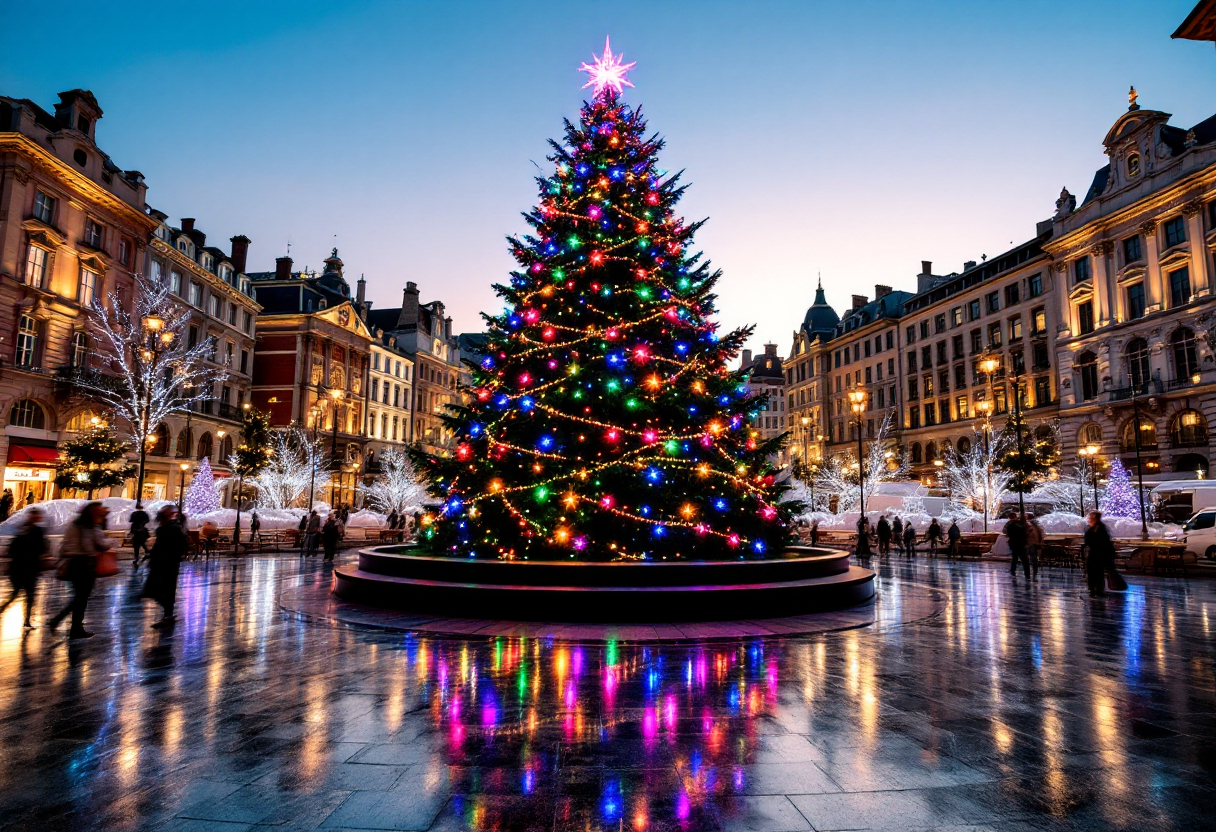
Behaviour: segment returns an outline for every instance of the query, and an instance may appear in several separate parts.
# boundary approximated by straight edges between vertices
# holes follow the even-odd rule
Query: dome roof
[[[802,327],[805,332],[809,335],[820,333],[830,334],[834,331],[840,319],[838,314],[826,301],[824,291],[821,284],[817,288],[813,305],[807,310]]]

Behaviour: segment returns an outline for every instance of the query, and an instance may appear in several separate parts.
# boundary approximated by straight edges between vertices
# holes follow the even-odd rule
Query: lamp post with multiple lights
[[[861,515],[865,517],[864,470],[863,449],[862,416],[866,409],[867,392],[862,388],[858,387],[848,392],[851,410],[856,415],[858,450],[859,502]]]
[[[140,450],[136,494],[136,508],[142,509],[142,490],[144,481],[147,449],[149,442],[149,412],[151,407],[152,385],[156,380],[145,368],[154,365],[155,360],[165,346],[170,345],[176,336],[165,329],[165,319],[155,314],[149,314],[142,319],[142,326],[146,336],[146,345],[137,349],[135,356],[140,371],[137,376],[145,389],[133,391],[136,395],[143,395],[143,405]]]

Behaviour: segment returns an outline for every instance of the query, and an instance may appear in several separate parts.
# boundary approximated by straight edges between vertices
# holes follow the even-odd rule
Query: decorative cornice
[[[1098,255],[1107,256],[1114,252],[1114,243],[1109,240],[1102,240],[1095,244],[1093,251]]]
[[[1198,215],[1203,209],[1204,206],[1201,200],[1195,199],[1186,203],[1181,207],[1181,211],[1184,216],[1189,218]]]
[[[1159,225],[1159,221],[1154,219],[1143,222],[1138,226],[1138,230],[1146,236],[1154,235]]]
[[[27,232],[31,239],[41,238],[51,245],[58,247],[67,245],[67,237],[59,230],[34,218],[27,218],[21,223],[21,227]]]

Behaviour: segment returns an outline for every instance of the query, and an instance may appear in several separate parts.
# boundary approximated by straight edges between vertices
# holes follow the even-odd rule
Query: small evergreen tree
[[[1011,415],[1006,426],[1006,433],[1012,437],[1005,450],[996,460],[996,466],[1011,475],[1006,489],[1015,493],[1027,494],[1048,478],[1060,459],[1059,448],[1054,431],[1044,432],[1044,436],[1036,436],[1027,426],[1025,413],[1019,410]]]
[[[75,438],[66,441],[59,447],[64,457],[56,469],[55,484],[59,489],[86,493],[87,499],[92,499],[95,491],[121,485],[129,478],[135,476],[136,466],[127,462],[125,457],[132,449],[132,445],[117,438],[112,428],[104,423],[96,423],[81,431]]]
[[[219,494],[215,484],[215,479],[208,457],[204,457],[199,464],[187,490],[184,505],[184,511],[191,516],[218,510],[220,506]]]
[[[1140,504],[1136,495],[1136,489],[1132,486],[1128,472],[1119,459],[1115,458],[1111,463],[1106,491],[1102,497],[1100,509],[1106,516],[1134,519],[1140,519]]]
[[[227,462],[240,479],[250,479],[257,476],[269,463],[272,455],[271,431],[269,415],[252,407],[245,412],[243,419],[241,443]],[[238,507],[242,496],[237,495]]]

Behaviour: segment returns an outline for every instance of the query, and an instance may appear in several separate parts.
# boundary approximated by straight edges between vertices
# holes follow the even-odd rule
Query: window
[[[914,326],[908,326],[906,329],[906,343],[911,344],[915,343],[916,337],[916,331]]]
[[[175,270],[171,272],[170,285],[170,291],[175,294],[181,296],[183,289],[183,278],[181,273]]]
[[[1051,385],[1050,378],[1045,377],[1035,378],[1035,406],[1043,406],[1051,403]]]
[[[89,348],[89,342],[88,335],[82,331],[77,331],[72,335],[70,360],[72,367],[79,368],[85,367],[87,363]]]
[[[1012,306],[1020,302],[1020,287],[1018,283],[1014,283],[1005,287],[1005,302],[1007,307]]]
[[[1208,442],[1208,433],[1205,419],[1202,414],[1195,410],[1188,409],[1180,412],[1175,417],[1171,426],[1171,443],[1176,447],[1206,446]]]
[[[244,374],[248,374],[248,360],[249,354],[247,350],[242,349],[240,353],[240,373]]]
[[[969,397],[965,396],[958,396],[955,401],[956,407],[957,419],[962,420],[970,418],[969,409]],[[961,449],[961,440],[960,441],[960,451]]]
[[[217,319],[222,319],[223,305],[222,299],[217,295],[211,294],[209,299],[210,301],[210,314]]]
[[[981,315],[980,301],[977,299],[969,302],[968,306],[969,314],[969,320],[973,321],[979,319]]]
[[[966,368],[965,364],[959,364],[954,367],[954,378],[955,388],[961,390],[967,386],[966,379]]]
[[[199,331],[197,326],[190,326],[188,332],[188,347],[193,348],[198,342]]]
[[[1088,444],[1096,444],[1100,445],[1102,442],[1102,431],[1099,425],[1091,422],[1085,425],[1080,433],[1079,444],[1085,445]]]
[[[199,440],[197,449],[196,458],[200,460],[206,457],[212,457],[214,450],[214,441],[211,434],[208,432],[202,435]]]
[[[880,409],[885,408],[885,392],[884,388],[880,387],[877,390],[877,407]]]
[[[924,424],[927,426],[932,426],[936,424],[936,408],[934,402],[928,402],[924,404]]]
[[[934,316],[934,333],[939,334],[945,331],[946,327],[946,317],[945,312]]]
[[[881,353],[883,349],[882,335],[877,335],[879,336],[875,336],[874,343],[874,350],[875,354]]]
[[[894,349],[894,330],[887,330],[885,337],[885,343],[886,349]]]
[[[895,365],[894,367],[895,359],[890,357],[887,361],[887,369],[888,375],[893,376],[895,375]]]
[[[1147,383],[1150,377],[1150,361],[1149,348],[1146,340],[1142,338],[1135,338],[1126,346],[1125,355],[1131,385],[1138,389]]]
[[[1079,326],[1079,334],[1088,334],[1093,332],[1095,328],[1092,301],[1087,301],[1078,305],[1077,309]]]
[[[1175,307],[1183,305],[1189,302],[1191,298],[1191,286],[1189,278],[1189,270],[1186,266],[1169,273],[1169,282],[1171,294],[1171,306]]]
[[[1000,386],[994,390],[993,402],[994,406],[994,413],[998,414],[1002,414],[1006,413],[1008,408],[1006,399],[1007,395],[1006,390],[1004,386]]]
[[[1090,400],[1097,397],[1099,391],[1098,384],[1097,363],[1096,356],[1091,352],[1087,351],[1077,356],[1076,369],[1080,379],[1081,394],[1083,400]]]
[[[1127,171],[1129,178],[1133,178],[1139,175],[1140,171],[1140,158],[1138,154],[1133,153],[1128,156],[1127,163]]]
[[[932,366],[932,349],[930,345],[922,346],[921,357],[922,368],[926,369]]]
[[[1142,244],[1140,235],[1136,235],[1122,241],[1124,260],[1125,263],[1133,263],[1142,259]]]
[[[943,369],[938,372],[939,394],[946,394],[950,390],[949,369]]]
[[[1036,274],[1027,279],[1028,293],[1028,298],[1034,298],[1039,297],[1043,291],[1041,274]]]
[[[41,406],[36,402],[30,399],[23,399],[15,402],[10,409],[9,420],[10,425],[14,427],[37,429],[45,429],[45,414]]]
[[[915,372],[917,369],[917,354],[914,350],[907,353],[907,363],[909,372]]]
[[[1011,343],[1022,340],[1022,324],[1020,315],[1009,318],[1009,339]]]
[[[934,395],[933,388],[933,381],[934,381],[932,373],[927,373],[923,375],[923,389],[925,398],[929,398]]]
[[[94,300],[96,292],[98,280],[98,274],[86,268],[81,267],[79,275],[79,281],[76,301],[82,305],[91,305]]]
[[[94,248],[101,249],[103,239],[102,226],[91,219],[85,219],[84,243]]]
[[[1000,322],[989,324],[988,331],[988,342],[990,347],[997,348],[1002,345],[1002,330]]]
[[[940,365],[947,363],[947,342],[943,341],[936,342],[936,363]]]
[[[918,389],[918,382],[917,378],[908,378],[908,399],[913,402],[919,398]]]
[[[1074,271],[1074,284],[1082,282],[1090,279],[1092,275],[1091,266],[1091,262],[1089,257],[1083,257],[1074,262],[1073,273]]]
[[[1174,246],[1182,244],[1186,241],[1185,222],[1182,217],[1175,217],[1165,222],[1163,227],[1165,238],[1166,247],[1170,248]]]
[[[1186,328],[1180,328],[1171,335],[1171,351],[1174,367],[1174,381],[1182,381],[1188,379],[1199,372],[1195,340],[1192,331]]]
[[[237,321],[237,314],[238,310],[236,304],[229,304],[228,318],[228,322],[230,325],[235,326]]]
[[[28,315],[20,315],[15,354],[15,365],[22,367],[36,367],[39,328],[37,320]]]
[[[36,288],[42,288],[44,285],[49,254],[47,250],[37,246],[31,245],[27,255],[25,274],[25,283]]]
[[[197,307],[203,307],[202,296],[202,286],[198,283],[191,280],[189,287],[189,302]]]
[[[373,370],[379,371],[381,367],[381,356],[378,352],[373,355]],[[375,389],[373,385],[373,390]]]
[[[951,325],[955,327],[962,325],[963,321],[963,310],[961,306],[952,308],[950,313]]]
[[[986,296],[986,311],[990,314],[994,313],[1000,310],[1000,301],[999,292],[993,291]]]
[[[873,380],[872,375],[872,367],[867,366],[864,373],[865,377],[865,383],[868,384],[872,383]]]
[[[254,318],[251,312],[245,310],[242,314],[242,330],[251,335],[253,331],[253,324]]]
[[[964,339],[962,335],[953,336],[951,345],[952,347],[951,352],[953,359],[959,359],[963,358],[965,353],[964,344]]]
[[[983,351],[983,341],[982,330],[977,328],[970,331],[970,353],[975,354]]]
[[[929,337],[929,320],[924,320],[919,323],[919,334],[922,339]]]
[[[1137,447],[1137,438],[1139,449],[1157,449],[1156,425],[1146,417],[1141,416],[1139,420],[1139,430],[1136,429],[1136,418],[1131,419],[1125,424],[1121,440],[1121,450],[1126,451],[1134,451]]]
[[[1049,354],[1047,344],[1043,341],[1036,341],[1032,347],[1032,355],[1033,367],[1035,370],[1048,369],[1050,368]]]
[[[34,217],[38,220],[48,225],[52,225],[54,221],[55,209],[57,200],[43,192],[38,191],[35,198],[34,207]]]
[[[864,352],[863,350],[864,357],[871,357],[871,342],[867,339],[864,343]],[[771,360],[770,365],[771,367]]]
[[[119,260],[122,265],[130,267],[130,242],[124,238],[119,240]]]
[[[967,454],[971,449],[971,440],[966,437],[960,437],[957,443],[957,450],[958,454],[963,455]]]
[[[920,409],[916,406],[909,407],[909,429],[915,429],[920,427]],[[919,462],[920,450],[919,443],[913,445],[913,462]]]
[[[1040,335],[1046,333],[1046,316],[1044,307],[1040,307],[1032,311],[1032,328],[1031,335]]]

